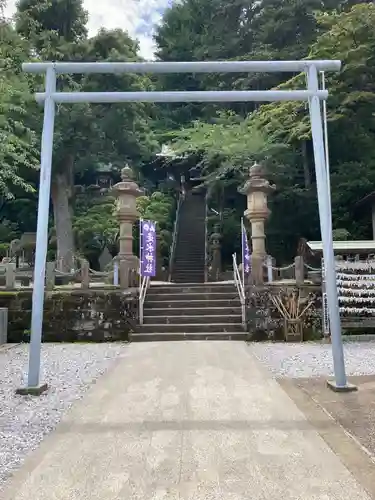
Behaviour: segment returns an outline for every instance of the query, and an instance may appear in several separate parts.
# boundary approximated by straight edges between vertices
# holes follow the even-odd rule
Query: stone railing
[[[114,262],[114,269],[107,272],[100,272],[90,269],[88,261],[81,260],[79,268],[70,272],[63,272],[56,268],[55,262],[47,262],[46,267],[46,290],[52,290],[57,286],[61,286],[86,289],[93,288],[98,288],[108,286],[113,286],[125,289],[138,286],[138,269],[131,268],[126,261]],[[18,289],[23,287],[32,288],[33,280],[33,268],[25,268],[17,269],[14,263],[0,264],[0,287],[7,290]]]
[[[321,268],[314,268],[306,264],[302,256],[296,256],[293,263],[286,266],[278,267],[275,265],[275,261],[270,255],[264,260],[263,267],[264,283],[270,283],[288,280],[293,281],[298,285],[302,285],[307,281],[319,284],[321,276]],[[318,276],[318,281],[316,278]]]

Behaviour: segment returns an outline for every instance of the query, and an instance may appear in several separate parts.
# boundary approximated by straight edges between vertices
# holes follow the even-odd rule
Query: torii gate
[[[356,389],[347,382],[343,349],[336,283],[335,261],[333,249],[330,186],[328,167],[328,154],[325,148],[320,101],[326,102],[328,91],[319,89],[318,71],[339,71],[342,63],[337,60],[304,60],[302,61],[236,61],[204,62],[108,62],[85,63],[56,62],[24,63],[22,67],[23,71],[36,74],[45,73],[45,93],[36,93],[36,101],[44,104],[44,117],[41,150],[41,160],[33,295],[28,380],[28,386],[18,391],[22,393],[41,394],[48,386],[40,383],[40,360],[42,333],[46,260],[48,241],[48,225],[55,111],[56,103],[110,103],[133,102],[189,102],[308,101],[309,107],[314,155],[320,222],[326,278],[326,289],[330,322],[335,382],[329,382],[330,387],[337,391],[347,391]],[[289,72],[294,73],[305,72],[307,79],[307,89],[284,91],[279,90],[257,91],[193,91],[171,92],[56,92],[56,76],[63,74],[89,74],[93,73],[112,74],[137,73],[142,74],[157,73],[248,73],[251,72]]]

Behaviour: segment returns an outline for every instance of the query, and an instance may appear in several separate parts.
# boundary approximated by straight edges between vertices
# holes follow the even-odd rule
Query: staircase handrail
[[[172,241],[170,248],[169,259],[169,276],[168,281],[171,281],[173,267],[174,257],[177,241],[177,237],[179,222],[180,209],[184,198],[184,192],[180,192],[177,204],[176,210],[176,214],[174,224],[173,234]]]
[[[144,315],[144,303],[148,287],[149,287],[150,281],[150,277],[148,276],[142,276],[144,277],[140,277],[139,298],[139,321],[140,325],[143,325]]]
[[[242,325],[245,326],[246,324],[246,300],[244,284],[242,280],[242,277],[239,268],[238,268],[236,255],[235,252],[232,256],[233,260],[233,268],[234,280],[240,300],[241,306]]]

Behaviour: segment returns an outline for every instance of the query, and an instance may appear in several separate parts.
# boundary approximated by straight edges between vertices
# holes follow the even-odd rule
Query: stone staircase
[[[245,340],[246,336],[241,321],[241,306],[235,285],[230,283],[197,283],[192,284],[173,284],[151,285],[147,293],[144,308],[144,324],[140,326],[138,332],[132,334],[130,340],[135,341],[189,340]]]
[[[179,220],[175,252],[172,268],[171,282],[175,283],[204,283],[205,275],[205,195],[202,193],[188,192],[180,208]]]

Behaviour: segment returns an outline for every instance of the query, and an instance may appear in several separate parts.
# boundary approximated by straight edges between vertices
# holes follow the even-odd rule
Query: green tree
[[[29,104],[32,99],[25,76],[20,71],[20,63],[27,52],[25,45],[10,25],[5,20],[0,18],[0,166],[0,197],[14,198],[14,189],[20,188],[27,191],[33,191],[33,186],[24,178],[29,169],[36,169],[38,165],[36,146],[36,137],[25,122],[25,118]]]
[[[104,162],[116,168],[127,159],[140,163],[144,154],[150,155],[152,148],[151,134],[146,127],[149,108],[144,105],[132,105],[120,107],[110,106],[94,106],[87,104],[83,105],[58,106],[56,118],[53,163],[53,179],[51,192],[57,243],[57,257],[67,268],[71,268],[75,249],[73,226],[74,200],[74,186],[77,175],[82,176],[86,170],[94,171],[97,164]],[[103,30],[94,38],[88,40],[86,27],[87,15],[82,5],[82,0],[49,2],[49,0],[21,0],[18,4],[18,11],[16,17],[16,25],[19,32],[30,41],[38,58],[57,61],[110,60],[136,58],[137,46],[128,35],[120,30],[110,32]],[[148,79],[144,77],[137,80],[129,76],[125,82],[125,77],[96,75],[90,78],[79,75],[69,75],[58,78],[58,90],[89,90],[96,91],[117,90],[126,83],[125,87],[133,88],[138,84],[147,85]]]
[[[72,224],[72,207],[73,197],[75,153],[82,150],[82,139],[94,132],[94,126],[90,119],[90,106],[77,106],[72,109],[68,109],[61,106],[57,111],[54,141],[53,170],[53,178],[51,191],[57,242],[57,259],[63,263],[63,267],[69,269],[73,268],[74,246],[74,238]],[[62,0],[52,2],[48,0],[20,0],[17,4],[17,12],[15,17],[17,30],[25,39],[29,41],[34,52],[41,59],[61,61],[71,59],[72,55],[83,49],[83,43],[87,35],[86,28],[87,14],[82,7],[82,0],[73,0],[68,3]],[[78,85],[77,81],[71,77],[59,79],[58,88],[66,90]],[[37,113],[35,117],[35,126],[41,123],[41,113]],[[35,85],[39,84],[37,79]]]
[[[322,31],[322,27],[317,24],[316,13],[345,8],[359,0],[264,0],[260,2],[256,0],[235,0],[230,2],[223,0],[183,0],[174,4],[165,13],[162,24],[158,29],[155,38],[157,49],[156,54],[159,59],[165,61],[187,61],[236,59],[243,60],[301,59],[307,56],[311,45]],[[291,75],[278,73],[264,74],[257,73],[251,74],[242,74],[202,75],[182,74],[162,75],[159,81],[164,90],[180,90],[269,89],[285,81]],[[196,119],[210,119],[220,109],[231,109],[243,116],[258,107],[252,103],[231,103],[219,105],[188,103],[163,106],[163,123],[165,127],[178,128]]]
[[[330,96],[328,100],[328,117],[333,218],[335,227],[344,228],[354,237],[365,237],[367,232],[366,225],[358,224],[355,209],[356,202],[372,190],[375,180],[375,157],[373,149],[374,137],[375,87],[374,83],[375,69],[375,36],[371,27],[375,21],[375,5],[370,2],[353,6],[349,11],[329,13],[318,17],[319,26],[322,26],[322,34],[312,46],[309,57],[320,59],[328,59],[333,58],[342,60],[343,68],[341,72],[327,75],[327,84]],[[261,107],[255,119],[266,132],[279,140],[288,142],[298,155],[295,171],[288,171],[291,178],[289,192],[295,185],[304,197],[315,199],[315,187],[301,184],[302,171],[308,169],[307,174],[312,182],[314,177],[310,122],[306,106],[302,103],[280,103]],[[303,75],[290,79],[284,87],[302,87],[305,83]],[[306,220],[317,220],[307,216]]]

